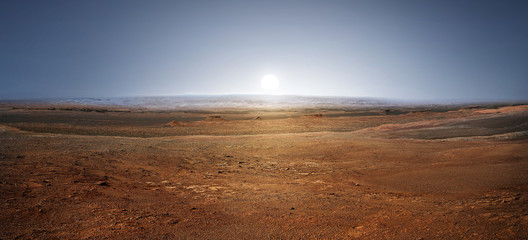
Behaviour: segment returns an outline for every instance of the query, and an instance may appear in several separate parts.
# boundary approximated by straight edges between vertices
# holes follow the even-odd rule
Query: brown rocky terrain
[[[0,239],[524,239],[528,238],[528,105],[498,106],[377,109],[233,109],[155,111],[132,109],[108,109],[70,106],[24,107],[3,105],[0,111]]]

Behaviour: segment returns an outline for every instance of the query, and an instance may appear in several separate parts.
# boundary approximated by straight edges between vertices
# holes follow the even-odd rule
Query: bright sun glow
[[[279,81],[277,77],[276,76],[272,74],[268,74],[263,77],[261,81],[261,88],[265,90],[273,90],[278,89],[279,85]]]

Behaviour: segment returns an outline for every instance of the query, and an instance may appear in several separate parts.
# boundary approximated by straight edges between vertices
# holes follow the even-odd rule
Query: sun
[[[269,74],[262,77],[261,84],[261,88],[265,90],[274,90],[278,89],[279,85],[280,85],[279,82],[278,78],[274,75],[273,74]]]

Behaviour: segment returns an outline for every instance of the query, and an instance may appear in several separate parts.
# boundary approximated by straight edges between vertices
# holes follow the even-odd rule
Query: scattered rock
[[[181,122],[174,120],[166,124],[165,125],[165,126],[170,127],[174,127],[185,126],[185,124]]]
[[[32,188],[42,187],[44,185],[34,182],[28,182],[27,185],[27,187]]]
[[[166,223],[170,225],[176,224],[179,223],[179,220],[175,219],[171,219],[166,222]]]
[[[304,116],[309,117],[316,118],[320,118],[324,117],[324,115],[319,113],[318,114],[306,115]]]
[[[261,120],[263,119],[259,116],[258,116],[254,119],[257,120]]]
[[[209,116],[204,120],[209,121],[225,121],[227,120],[218,115],[214,115],[216,116]]]
[[[103,186],[109,186],[108,182],[104,181],[99,181],[95,183],[96,185]]]

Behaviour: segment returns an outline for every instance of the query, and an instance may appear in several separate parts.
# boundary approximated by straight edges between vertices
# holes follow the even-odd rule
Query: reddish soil
[[[0,239],[524,239],[528,238],[528,106],[508,106],[501,108],[483,106],[442,111],[400,109],[397,115],[381,109],[351,111],[320,109],[213,111],[154,111],[119,110],[80,111],[55,108],[0,108]]]

